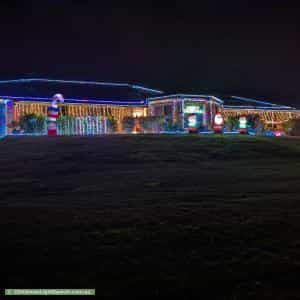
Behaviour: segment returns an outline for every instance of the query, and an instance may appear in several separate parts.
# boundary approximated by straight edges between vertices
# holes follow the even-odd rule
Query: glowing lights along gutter
[[[147,88],[142,86],[133,84],[125,83],[100,82],[96,81],[87,81],[65,80],[48,79],[42,78],[29,78],[27,79],[5,80],[0,81],[0,84],[27,83],[35,82],[54,83],[70,84],[91,85],[95,85],[111,87],[125,87],[132,88],[136,90],[140,90],[156,94],[163,94],[163,92],[159,90]]]
[[[80,99],[66,98],[64,102],[69,103],[88,104],[109,105],[134,106],[147,106],[149,103],[172,98],[178,99],[187,98],[205,98],[220,103],[225,108],[257,110],[268,110],[283,111],[287,110],[298,111],[297,109],[289,106],[280,105],[269,102],[249,98],[236,96],[230,96],[231,99],[238,100],[242,102],[248,102],[259,105],[226,105],[223,100],[211,95],[178,94],[166,95],[161,95],[165,92],[155,89],[153,89],[130,83],[92,81],[82,80],[65,80],[41,78],[21,78],[23,79],[4,80],[0,80],[0,85],[8,84],[27,83],[52,83],[86,85],[86,86],[91,85],[111,87],[127,87],[138,91],[142,91],[163,96],[149,97],[143,100],[139,100],[135,99],[131,101],[119,99],[115,100],[95,99]],[[0,96],[3,99],[11,99],[30,102],[30,101],[47,102],[52,101],[52,99],[47,97],[13,96]]]
[[[222,104],[223,104],[223,101],[220,99],[214,96],[210,95],[204,95],[186,94],[174,94],[170,95],[154,97],[149,97],[148,100],[149,102],[162,100],[172,98],[206,98],[210,98]]]
[[[128,106],[144,106],[148,103],[144,100],[123,101],[117,100],[99,100],[79,99],[65,98],[64,102],[69,103],[90,104],[106,105],[107,104],[113,105]],[[24,96],[26,97],[16,96],[0,96],[0,99],[10,99],[28,102],[34,101],[43,102],[51,102],[53,98],[41,97],[30,97]]]
[[[285,106],[279,106],[281,105],[275,106],[249,106],[243,105],[245,106],[233,105],[226,105],[222,106],[226,109],[227,108],[237,109],[254,110],[262,110],[279,111],[290,111],[288,110],[296,111],[300,111],[296,109],[291,107],[292,108],[289,108]]]
[[[275,107],[279,107],[289,109],[293,109],[293,108],[289,106],[285,106],[279,105],[264,101],[252,99],[250,98],[241,97],[237,96],[231,96],[230,98],[238,100],[247,102],[251,102],[260,104],[265,105],[269,105]],[[230,107],[229,105],[228,107]]]

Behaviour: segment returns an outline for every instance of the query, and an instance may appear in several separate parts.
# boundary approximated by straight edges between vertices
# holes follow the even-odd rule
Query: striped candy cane
[[[56,123],[59,116],[59,110],[58,103],[62,103],[64,102],[64,98],[62,94],[55,94],[52,99],[53,99],[51,104],[48,108],[48,135],[51,136],[56,136],[57,134],[57,128]]]

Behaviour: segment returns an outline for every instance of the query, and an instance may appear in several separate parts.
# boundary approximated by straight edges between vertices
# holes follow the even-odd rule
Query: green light
[[[192,101],[185,101],[184,106],[184,113],[191,114],[199,113],[203,113],[203,104],[198,102]]]
[[[240,117],[239,120],[239,128],[244,129],[248,128],[247,127],[247,118],[245,117]]]
[[[190,116],[188,119],[188,126],[191,127],[196,127],[197,123],[197,119],[196,116]]]

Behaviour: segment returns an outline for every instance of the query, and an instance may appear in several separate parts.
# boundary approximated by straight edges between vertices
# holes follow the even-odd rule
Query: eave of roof
[[[118,83],[108,82],[90,81],[68,80],[51,79],[45,78],[21,78],[23,79],[5,80],[0,80],[0,84],[5,84],[26,83],[30,83],[34,82],[39,83],[56,83],[67,84],[88,85],[102,86],[111,87],[127,87],[135,90],[139,90],[155,94],[163,94],[163,92],[159,90],[155,89],[152,89],[139,85],[127,83]]]
[[[264,106],[266,107],[260,106],[250,106],[228,105],[224,105],[223,107],[224,109],[237,110],[264,110],[275,111],[296,112],[300,112],[300,110],[297,109],[292,107],[280,106],[280,105],[272,107],[273,106]]]
[[[230,97],[229,101],[232,102],[237,101],[235,102],[247,103],[249,104],[242,105],[236,104],[238,105],[230,104],[232,105],[227,105],[225,99],[225,103],[224,108],[225,106],[229,107],[231,106],[242,107],[257,107],[264,108],[285,109],[296,109],[290,106],[275,104],[268,101],[254,99],[250,98],[235,96],[230,96]]]
[[[128,101],[119,99],[117,100],[106,100],[102,99],[98,100],[80,99],[66,98],[65,97],[64,102],[68,104],[86,104],[107,105],[128,106],[146,106],[147,102],[144,100],[140,100]],[[41,102],[48,103],[52,102],[53,98],[41,97],[29,97],[7,96],[0,96],[0,99],[5,100],[13,100],[19,102]]]

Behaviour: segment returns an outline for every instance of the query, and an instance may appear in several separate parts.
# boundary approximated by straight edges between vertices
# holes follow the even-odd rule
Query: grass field
[[[135,299],[177,297],[184,299],[300,299],[300,139],[275,139],[248,137],[149,136],[110,136],[94,138],[72,137],[10,137],[0,140],[0,227],[2,260],[0,264],[1,276],[0,287],[11,288],[96,288],[96,294],[101,298]]]

